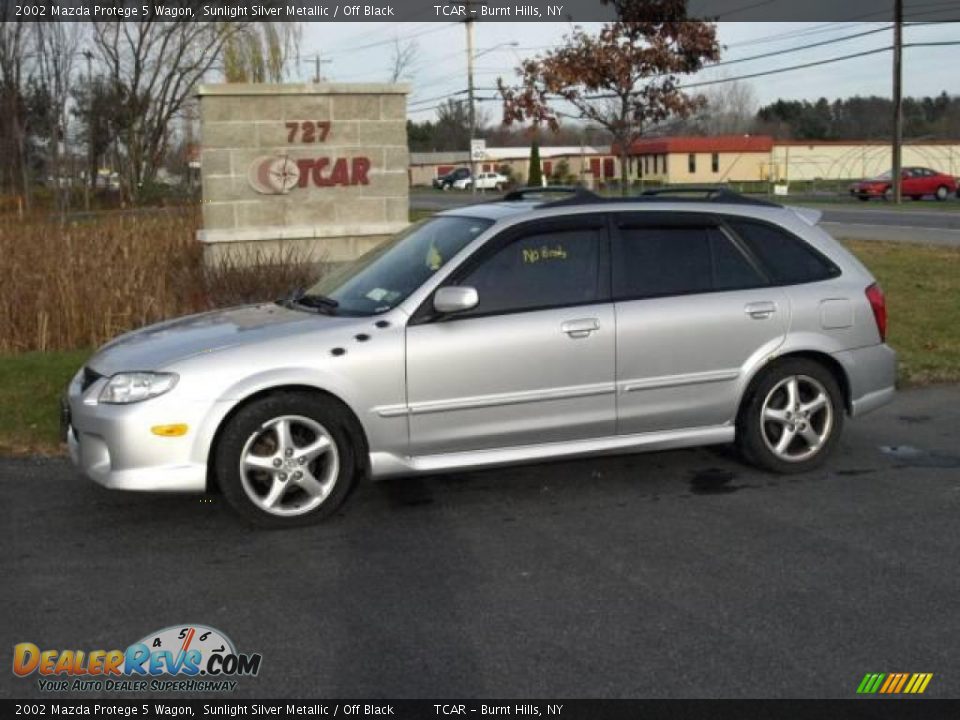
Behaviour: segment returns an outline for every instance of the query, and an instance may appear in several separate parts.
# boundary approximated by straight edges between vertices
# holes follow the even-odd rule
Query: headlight
[[[129,404],[155,397],[167,392],[175,386],[178,380],[178,375],[171,373],[133,372],[129,373],[119,373],[111,377],[100,393],[99,402],[113,404]]]

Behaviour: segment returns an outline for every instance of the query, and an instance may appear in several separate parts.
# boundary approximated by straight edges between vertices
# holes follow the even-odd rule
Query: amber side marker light
[[[188,430],[188,424],[170,424],[168,425],[159,425],[151,427],[151,432],[155,435],[163,437],[179,437],[185,435]]]

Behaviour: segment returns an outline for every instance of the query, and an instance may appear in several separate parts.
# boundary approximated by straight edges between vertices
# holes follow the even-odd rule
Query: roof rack
[[[601,197],[581,186],[528,186],[514,189],[506,194],[501,201],[521,201],[534,196],[552,194],[567,194],[579,199],[581,203],[603,201]],[[561,202],[565,201],[573,198],[565,198]]]
[[[581,186],[557,186],[537,187],[518,188],[506,194],[501,200],[506,201],[520,201],[553,194],[563,194],[568,196],[553,200],[544,201],[539,207],[556,207],[607,203],[700,202],[735,204],[772,207],[783,207],[779,204],[763,199],[746,196],[722,186],[670,186],[645,190],[641,194],[618,197],[607,197],[601,196]]]
[[[780,207],[777,203],[762,199],[748,197],[723,186],[666,186],[661,188],[649,189],[642,192],[640,197],[647,197],[658,198],[662,196],[677,195],[703,195],[703,198],[692,198],[698,200],[710,202],[728,203]],[[681,198],[687,201],[691,198]]]

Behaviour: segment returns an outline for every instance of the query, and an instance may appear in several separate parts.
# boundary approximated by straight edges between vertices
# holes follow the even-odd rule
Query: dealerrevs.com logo
[[[22,678],[38,675],[38,686],[41,691],[110,691],[114,692],[213,691],[233,691],[238,681],[234,678],[255,676],[259,673],[262,657],[259,653],[238,653],[232,641],[223,633],[211,627],[197,623],[169,627],[148,635],[123,649],[106,650],[42,649],[34,643],[24,642],[14,646],[13,673]]]

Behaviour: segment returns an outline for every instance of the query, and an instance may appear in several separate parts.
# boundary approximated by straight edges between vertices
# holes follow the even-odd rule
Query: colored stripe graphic
[[[933,677],[933,673],[867,673],[857,688],[857,694],[923,694]]]
[[[893,691],[895,693],[900,693],[908,678],[908,673],[901,673],[900,679],[896,687]]]
[[[889,693],[891,687],[899,678],[899,674],[893,673],[888,676],[886,680],[883,684],[879,692],[883,694]]]

